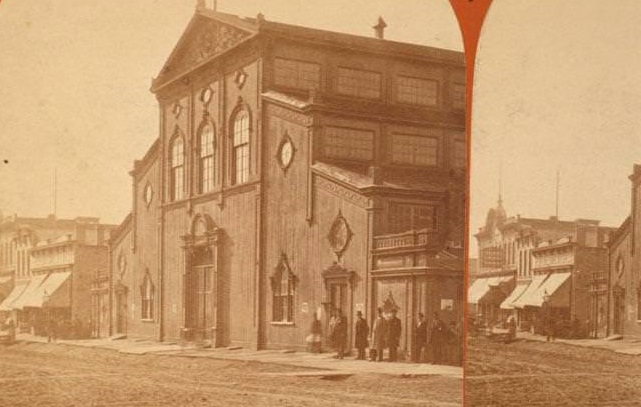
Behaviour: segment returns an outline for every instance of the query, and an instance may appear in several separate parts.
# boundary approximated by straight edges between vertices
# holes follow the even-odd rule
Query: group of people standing
[[[369,347],[369,361],[383,361],[385,349],[388,350],[388,361],[393,362],[399,359],[398,352],[402,331],[402,325],[396,310],[392,310],[387,318],[384,315],[382,308],[378,308],[376,317],[372,323],[371,329],[361,311],[357,311],[354,327],[354,346],[357,351],[356,360],[363,360],[367,358],[366,351]],[[449,328],[439,317],[436,311],[430,324],[423,313],[418,313],[416,325],[412,329],[413,339],[412,360],[419,363],[426,362],[428,358],[434,364],[454,363],[460,354],[460,343],[457,339],[456,332]],[[331,314],[328,325],[328,343],[336,352],[335,358],[343,360],[347,349],[348,331],[348,320],[338,308]],[[308,341],[312,352],[321,353],[322,333],[322,326],[318,317],[315,313]]]

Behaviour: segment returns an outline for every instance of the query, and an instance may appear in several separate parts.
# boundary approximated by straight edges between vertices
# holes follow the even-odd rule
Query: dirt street
[[[468,355],[465,375],[465,401],[467,406],[553,406],[557,407],[570,406],[641,406],[641,357],[617,354],[609,350],[593,349],[558,343],[519,341],[506,345],[489,341],[484,338],[471,338],[468,343]]]
[[[153,355],[127,355],[108,350],[57,345],[20,343],[12,346],[0,346],[0,406],[133,406],[280,406],[460,406],[462,382],[458,379],[436,376],[408,378],[368,374],[359,374],[340,380],[326,380],[316,377],[297,377],[272,375],[267,373],[283,373],[312,370],[273,364]]]

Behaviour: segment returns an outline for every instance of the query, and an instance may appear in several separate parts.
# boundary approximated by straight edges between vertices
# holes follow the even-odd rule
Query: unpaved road
[[[311,370],[302,368],[252,362],[186,358],[171,356],[121,354],[110,350],[83,348],[61,345],[19,343],[12,346],[0,347],[0,406],[66,406],[159,406],[298,406],[460,406],[462,397],[462,380],[437,376],[406,378],[369,374],[355,375],[342,380],[325,380],[315,377],[274,376],[266,373],[284,373]]]
[[[558,343],[519,341],[506,345],[489,341],[483,338],[469,338],[465,376],[465,402],[467,406],[547,406],[561,407],[570,406],[576,407],[603,406],[641,406],[641,357],[617,354],[609,350],[593,349]]]

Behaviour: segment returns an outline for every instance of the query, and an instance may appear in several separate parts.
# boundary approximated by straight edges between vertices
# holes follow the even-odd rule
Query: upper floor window
[[[243,109],[237,113],[233,121],[232,132],[233,135],[232,156],[233,175],[232,184],[239,184],[246,183],[249,179],[249,160],[250,156],[249,135],[250,131],[249,126],[249,114],[247,110]]]
[[[374,157],[374,133],[371,131],[356,129],[336,127],[326,127],[323,136],[323,152],[325,156],[332,158],[355,160],[372,160]]]
[[[376,99],[381,97],[381,73],[345,68],[338,68],[337,76],[337,90],[339,93],[353,96]]]
[[[312,63],[279,58],[275,58],[274,79],[276,85],[284,86],[303,89],[320,89],[320,64]]]
[[[399,233],[414,230],[419,230],[423,229],[434,230],[437,228],[436,208],[426,205],[421,205],[401,203],[394,203],[390,205],[389,219],[390,227],[392,233]]]
[[[411,77],[399,76],[398,79],[397,98],[399,102],[431,106],[437,105],[438,97],[438,81],[434,80],[414,78]]]
[[[213,125],[208,122],[202,129],[200,134],[199,153],[199,192],[204,193],[212,191],[214,187],[214,153],[215,133]]]
[[[453,167],[461,169],[466,168],[467,164],[467,148],[465,140],[458,139],[453,141],[452,155],[453,153],[452,162]]]
[[[439,151],[439,142],[437,138],[411,135],[394,134],[392,137],[392,159],[393,163],[400,164],[427,166],[436,166],[438,163]]]
[[[182,137],[178,136],[173,141],[171,145],[171,200],[178,200],[184,198],[184,142]]]
[[[452,108],[457,109],[465,109],[465,85],[460,83],[452,83],[450,87],[450,94],[451,104]]]

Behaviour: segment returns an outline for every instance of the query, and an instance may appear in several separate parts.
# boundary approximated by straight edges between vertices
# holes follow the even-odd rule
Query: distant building
[[[464,66],[462,53],[374,38],[358,37],[268,21],[263,18],[240,18],[200,7],[152,86],[160,107],[160,137],[132,170],[133,210],[111,239],[113,332],[165,341],[209,342],[214,346],[239,345],[254,348],[305,348],[313,313],[319,315],[327,334],[329,315],[340,310],[347,318],[351,338],[355,312],[360,310],[371,320],[378,306],[397,309],[404,325],[401,349],[409,353],[412,339],[410,328],[417,313],[439,313],[446,322],[460,323],[463,313],[463,247],[466,150],[464,130]]]
[[[599,221],[583,219],[564,221],[554,217],[547,219],[526,218],[519,216],[507,218],[500,199],[497,207],[489,210],[485,226],[476,234],[479,250],[479,273],[468,291],[468,299],[472,313],[488,321],[499,321],[511,314],[515,315],[522,329],[533,329],[535,324],[541,322],[544,298],[548,300],[549,312],[553,311],[555,317],[568,323],[573,319],[579,319],[584,330],[603,335],[605,331],[605,293],[603,285],[607,262],[606,244],[609,235],[615,229],[600,226]]]
[[[87,324],[90,317],[90,281],[97,269],[108,270],[108,249],[106,242],[114,226],[99,223],[98,218],[80,217],[73,219],[58,219],[53,216],[45,218],[23,218],[14,216],[2,219],[0,226],[0,245],[2,249],[0,261],[4,266],[1,275],[11,278],[13,288],[0,304],[0,312],[10,313],[22,328],[37,333],[44,333],[44,319],[54,316],[62,322],[70,324],[72,319],[79,319]]]
[[[641,165],[635,164],[633,168],[633,173],[629,177],[631,184],[631,213],[612,237],[609,246],[609,271],[608,276],[609,298],[609,333],[634,338],[641,338],[641,278],[639,274],[641,267]]]

